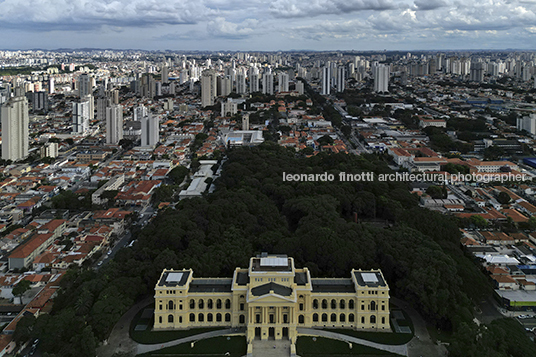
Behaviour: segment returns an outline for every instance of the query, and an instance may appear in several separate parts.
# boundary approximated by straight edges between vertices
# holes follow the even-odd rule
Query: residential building
[[[373,75],[374,79],[373,92],[388,92],[388,86],[390,73],[389,72],[389,67],[385,65],[381,64],[377,64],[372,67]]]
[[[154,146],[158,143],[159,139],[159,120],[158,116],[154,116],[149,112],[141,118],[141,146],[144,147],[150,146]]]
[[[110,144],[117,145],[123,137],[123,109],[121,105],[112,105],[106,109],[106,144]]]
[[[216,75],[215,71],[211,70],[205,70],[201,78],[201,107],[205,107],[214,105],[214,100],[217,95],[217,90]]]
[[[15,88],[14,96],[9,98],[1,107],[0,114],[2,129],[2,159],[15,161],[20,160],[28,156],[29,138],[29,126],[28,103],[27,99],[22,88]]]

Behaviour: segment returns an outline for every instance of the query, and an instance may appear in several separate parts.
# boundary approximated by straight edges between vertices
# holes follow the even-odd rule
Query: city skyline
[[[54,3],[43,1],[35,3],[6,0],[0,2],[0,27],[5,35],[2,47],[6,49],[111,48],[117,49],[174,50],[226,50],[233,51],[256,50],[274,51],[303,50],[408,50],[529,49],[536,34],[536,0],[468,2],[463,4],[452,0],[414,1],[366,0],[343,1],[339,0],[317,0],[309,3],[301,0],[251,1],[226,1],[218,0],[192,1],[171,1],[164,4],[153,1],[109,1],[99,0],[89,3],[83,0]]]

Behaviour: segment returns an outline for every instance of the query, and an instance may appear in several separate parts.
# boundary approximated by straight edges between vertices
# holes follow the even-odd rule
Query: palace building
[[[282,255],[269,255],[265,253],[259,256],[251,258],[249,268],[236,268],[232,278],[193,278],[193,270],[164,270],[155,288],[155,330],[199,328],[200,327],[222,327],[245,328],[248,344],[254,339],[289,339],[294,345],[300,327],[316,328],[348,328],[361,330],[390,332],[389,313],[389,288],[380,270],[351,270],[351,278],[311,278],[308,268],[295,268],[293,258]]]

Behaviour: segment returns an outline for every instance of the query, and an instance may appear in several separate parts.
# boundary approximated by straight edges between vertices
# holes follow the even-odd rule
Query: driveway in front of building
[[[406,302],[400,299],[391,296],[390,301],[406,312],[412,320],[414,327],[414,337],[407,345],[408,352],[407,356],[412,357],[426,357],[430,356],[439,357],[448,355],[447,349],[442,345],[438,345],[433,342],[426,327],[426,323],[422,316]]]

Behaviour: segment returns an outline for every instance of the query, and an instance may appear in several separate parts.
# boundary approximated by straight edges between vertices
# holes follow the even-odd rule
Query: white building
[[[273,95],[274,91],[273,74],[271,73],[271,69],[267,68],[265,72],[263,73],[262,78],[262,93],[265,94]]]
[[[106,144],[110,144],[114,145],[119,143],[119,142],[123,137],[123,109],[121,105],[112,105],[106,109]]]
[[[374,92],[388,92],[389,74],[389,67],[382,64],[378,64],[378,65],[373,66],[372,71],[373,69],[374,85],[374,89],[373,87]]]
[[[529,114],[531,115],[521,118],[517,118],[517,130],[522,131],[524,130],[533,135],[536,135],[536,114]]]
[[[337,92],[342,92],[345,90],[346,74],[345,67],[343,66],[339,66],[337,69]]]
[[[205,107],[214,105],[214,100],[217,95],[217,90],[216,73],[212,70],[207,70],[203,72],[201,79],[201,107]]]
[[[89,101],[85,100],[80,100],[82,101],[73,103],[72,117],[73,123],[72,134],[79,134],[83,135],[87,133],[89,129],[89,122],[90,118],[89,113],[90,109],[90,105]]]
[[[238,103],[232,100],[232,98],[228,98],[226,102],[222,101],[221,104],[221,115],[223,116],[227,116],[227,113],[230,113],[230,115],[235,115],[238,111]]]
[[[328,62],[328,64],[324,67],[322,69],[322,78],[321,82],[322,86],[322,90],[321,94],[324,95],[328,95],[330,94],[331,84],[330,86],[331,78],[331,70]]]
[[[84,73],[79,76],[78,83],[79,97],[82,98],[87,95],[89,95],[93,93],[92,87],[92,83],[91,79],[92,79],[88,74]]]
[[[24,158],[28,156],[29,136],[29,129],[28,102],[26,97],[22,88],[16,88],[14,97],[9,98],[2,106],[0,113],[2,128],[2,159],[16,161]]]
[[[244,94],[247,93],[246,80],[246,75],[241,71],[237,74],[236,81],[236,93],[240,94]]]
[[[49,142],[40,148],[40,156],[41,158],[48,157],[54,158],[58,156],[58,144],[56,143]]]
[[[284,72],[280,72],[279,74],[278,72],[278,92],[289,92],[289,76],[288,74]]]
[[[159,139],[159,120],[157,116],[153,116],[149,113],[141,118],[141,146],[143,147],[150,146],[154,146],[158,143]]]

